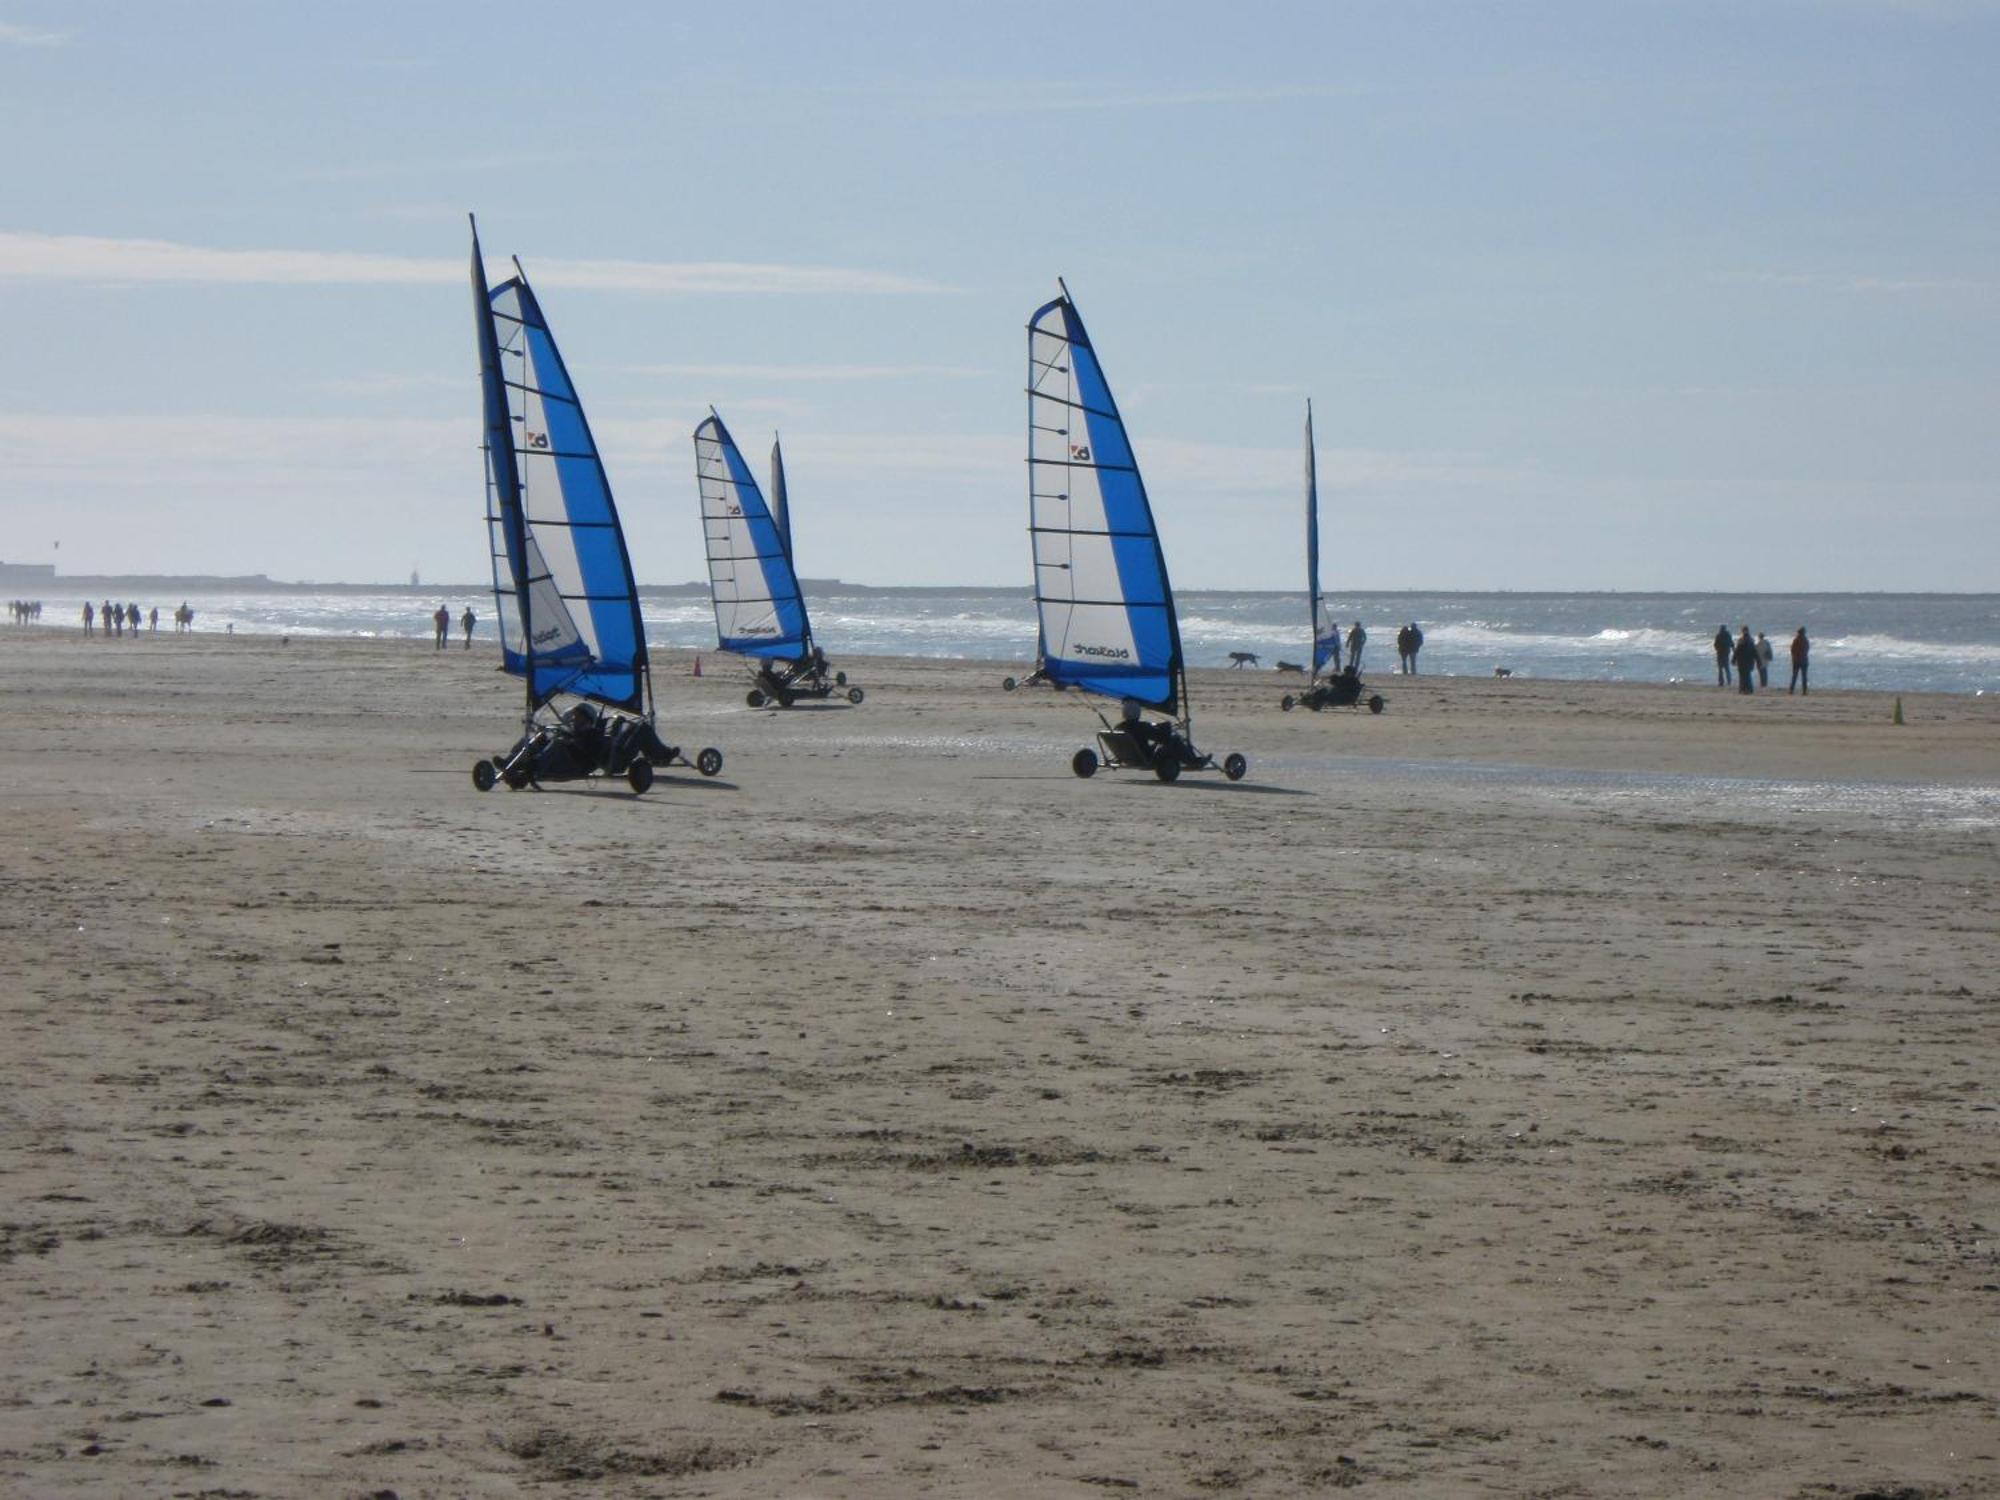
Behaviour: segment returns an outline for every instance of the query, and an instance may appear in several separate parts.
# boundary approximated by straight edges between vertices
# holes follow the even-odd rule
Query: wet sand
[[[1280,713],[1275,673],[1197,673],[1197,737],[1252,759],[1247,781],[1069,774],[1094,720],[1075,696],[997,687],[1019,665],[847,660],[865,705],[751,712],[739,668],[669,654],[658,677],[668,738],[725,751],[723,776],[477,794],[470,763],[504,746],[519,698],[487,649],[168,636],[122,644],[19,629],[0,634],[0,1080],[0,1493],[28,1496],[983,1495],[1973,1495],[2000,1492],[2000,1098],[2000,701],[1871,695],[1376,676],[1388,712]]]

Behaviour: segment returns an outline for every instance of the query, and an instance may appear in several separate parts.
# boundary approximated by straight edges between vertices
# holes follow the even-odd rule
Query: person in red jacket
[[[1790,653],[1792,666],[1791,683],[1788,693],[1795,690],[1803,694],[1809,693],[1808,678],[1808,667],[1810,644],[1804,627],[1799,627],[1790,645]]]

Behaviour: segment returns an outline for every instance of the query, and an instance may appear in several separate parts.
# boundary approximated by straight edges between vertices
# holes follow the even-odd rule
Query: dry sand
[[[5,817],[0,998],[0,1492],[10,1496],[1165,1495],[1953,1496],[2000,1493],[2000,1122],[1994,1088],[2000,999],[2000,702],[1884,697],[1381,676],[1387,714],[1279,712],[1274,673],[1197,673],[1199,738],[1252,757],[1248,781],[1070,775],[1092,718],[1074,695],[998,691],[1002,665],[849,660],[865,705],[752,713],[740,669],[661,662],[668,737],[726,752],[723,777],[479,795],[469,765],[505,744],[518,700],[487,649],[159,637],[128,644],[17,630],[0,637],[0,791]]]

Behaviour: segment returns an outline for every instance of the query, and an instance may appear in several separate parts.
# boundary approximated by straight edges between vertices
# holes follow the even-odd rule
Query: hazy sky
[[[877,4],[135,3],[0,0],[0,557],[81,572],[250,572],[322,580],[485,578],[480,420],[464,214],[476,210],[495,276],[518,254],[536,286],[600,439],[642,582],[704,576],[691,431],[713,402],[757,462],[782,427],[801,571],[867,582],[1027,584],[1024,322],[1066,276],[1123,407],[1180,585],[1291,588],[1300,576],[1302,402],[1314,398],[1330,588],[2000,589],[2000,6],[1968,0],[1588,0],[1584,3]]]

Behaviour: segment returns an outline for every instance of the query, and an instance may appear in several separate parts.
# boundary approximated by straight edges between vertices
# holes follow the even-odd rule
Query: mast
[[[534,709],[533,631],[531,620],[530,589],[526,566],[526,529],[521,503],[519,474],[513,443],[511,416],[492,317],[492,307],[474,215],[467,215],[472,232],[471,281],[475,302],[475,320],[480,354],[484,420],[489,483],[493,485],[506,540],[510,575],[523,632],[523,643],[526,656],[524,728],[532,728]]]
[[[1316,477],[1316,459],[1311,402],[1307,397],[1305,432],[1305,497],[1307,524],[1307,571],[1311,661],[1309,684],[1316,683],[1321,665],[1322,609],[1319,593],[1319,546]]]

